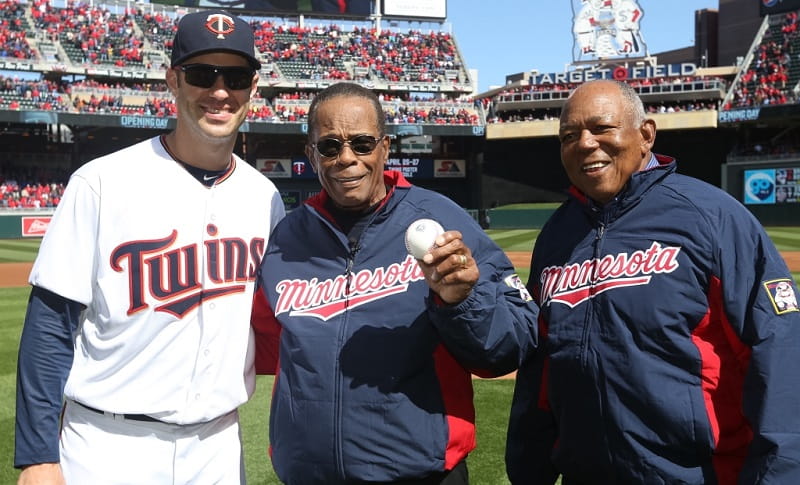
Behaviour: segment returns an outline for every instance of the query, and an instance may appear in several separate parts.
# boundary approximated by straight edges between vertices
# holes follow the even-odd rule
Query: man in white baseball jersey
[[[33,286],[20,345],[17,388],[15,467],[23,468],[18,483],[121,484],[240,484],[244,477],[237,409],[254,391],[253,350],[249,320],[256,274],[269,233],[285,212],[275,185],[232,152],[257,84],[259,64],[254,52],[254,33],[248,23],[221,10],[186,14],[179,23],[166,82],[179,107],[176,130],[87,163],[74,173],[45,236],[28,282]]]

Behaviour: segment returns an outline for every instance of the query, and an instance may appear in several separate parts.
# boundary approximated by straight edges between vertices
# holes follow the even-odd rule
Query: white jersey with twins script
[[[269,235],[284,213],[283,201],[272,182],[234,155],[230,169],[211,187],[204,186],[172,158],[156,137],[85,164],[73,174],[46,234],[30,276],[30,283],[85,305],[75,342],[74,362],[66,384],[65,397],[92,407],[116,413],[147,414],[164,421],[181,424],[205,422],[231,411],[247,400],[254,390],[253,347],[249,318],[257,269]]]

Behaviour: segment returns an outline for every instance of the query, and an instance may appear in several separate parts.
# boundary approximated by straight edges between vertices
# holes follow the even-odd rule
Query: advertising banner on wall
[[[306,157],[296,157],[291,159],[291,178],[310,179],[316,179],[317,177],[316,173],[314,172],[310,162]]]
[[[391,157],[387,160],[386,169],[391,170],[396,170],[401,172],[405,178],[409,179],[418,178],[433,178],[433,160],[429,158],[403,157]]]
[[[51,218],[50,216],[40,216],[30,217],[26,216],[21,218],[21,226],[22,224],[21,232],[23,237],[43,237],[49,225]]]
[[[792,168],[781,168],[775,170],[776,195],[775,196],[776,204],[787,203],[800,203],[800,167],[794,167]]]
[[[425,157],[396,157],[390,156],[386,163],[385,169],[399,171],[408,179],[459,178],[466,178],[466,161],[462,159],[436,159]],[[317,175],[313,171],[310,161],[305,157],[295,157],[290,160],[286,159],[257,159],[257,168],[263,173],[271,178],[316,179]],[[289,175],[285,174],[288,166]]]
[[[438,159],[434,161],[434,178],[466,178],[466,164],[465,160],[459,159]]]
[[[297,190],[281,190],[280,194],[284,204],[285,209],[288,211],[299,207],[303,199],[301,199],[301,191]]]
[[[391,17],[403,17],[426,18],[444,20],[446,17],[446,0],[383,0],[382,4],[383,6],[382,12],[384,16]]]
[[[278,178],[291,178],[291,171],[292,161],[289,159],[269,158],[256,159],[256,168],[263,174],[271,179]]]
[[[743,200],[745,204],[775,204],[775,169],[760,169],[758,170],[746,170],[744,173],[744,195]]]
[[[744,171],[744,189],[743,200],[745,204],[773,204],[800,203],[800,167],[787,168],[748,170]]]

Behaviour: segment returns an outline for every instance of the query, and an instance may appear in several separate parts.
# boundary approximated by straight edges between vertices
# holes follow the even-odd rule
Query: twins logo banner
[[[572,0],[574,45],[573,52],[573,62],[579,62],[644,57],[648,55],[646,46],[640,30],[640,23],[645,13],[636,0]]]

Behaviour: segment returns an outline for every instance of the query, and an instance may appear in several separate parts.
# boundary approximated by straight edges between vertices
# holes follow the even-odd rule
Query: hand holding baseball
[[[423,259],[424,255],[431,249],[435,247],[435,238],[444,232],[443,228],[437,221],[430,219],[418,219],[409,225],[405,233],[405,245],[408,253],[418,260]]]
[[[411,251],[415,248],[430,248],[422,253],[422,257],[418,259],[418,263],[425,276],[426,281],[434,292],[447,304],[454,305],[459,303],[468,297],[479,276],[479,270],[472,257],[470,249],[464,244],[461,233],[455,229],[438,234],[433,239],[433,244],[431,248],[429,239],[420,238],[422,241],[412,242],[408,247],[409,253],[416,257]],[[435,226],[432,231],[437,232]]]

